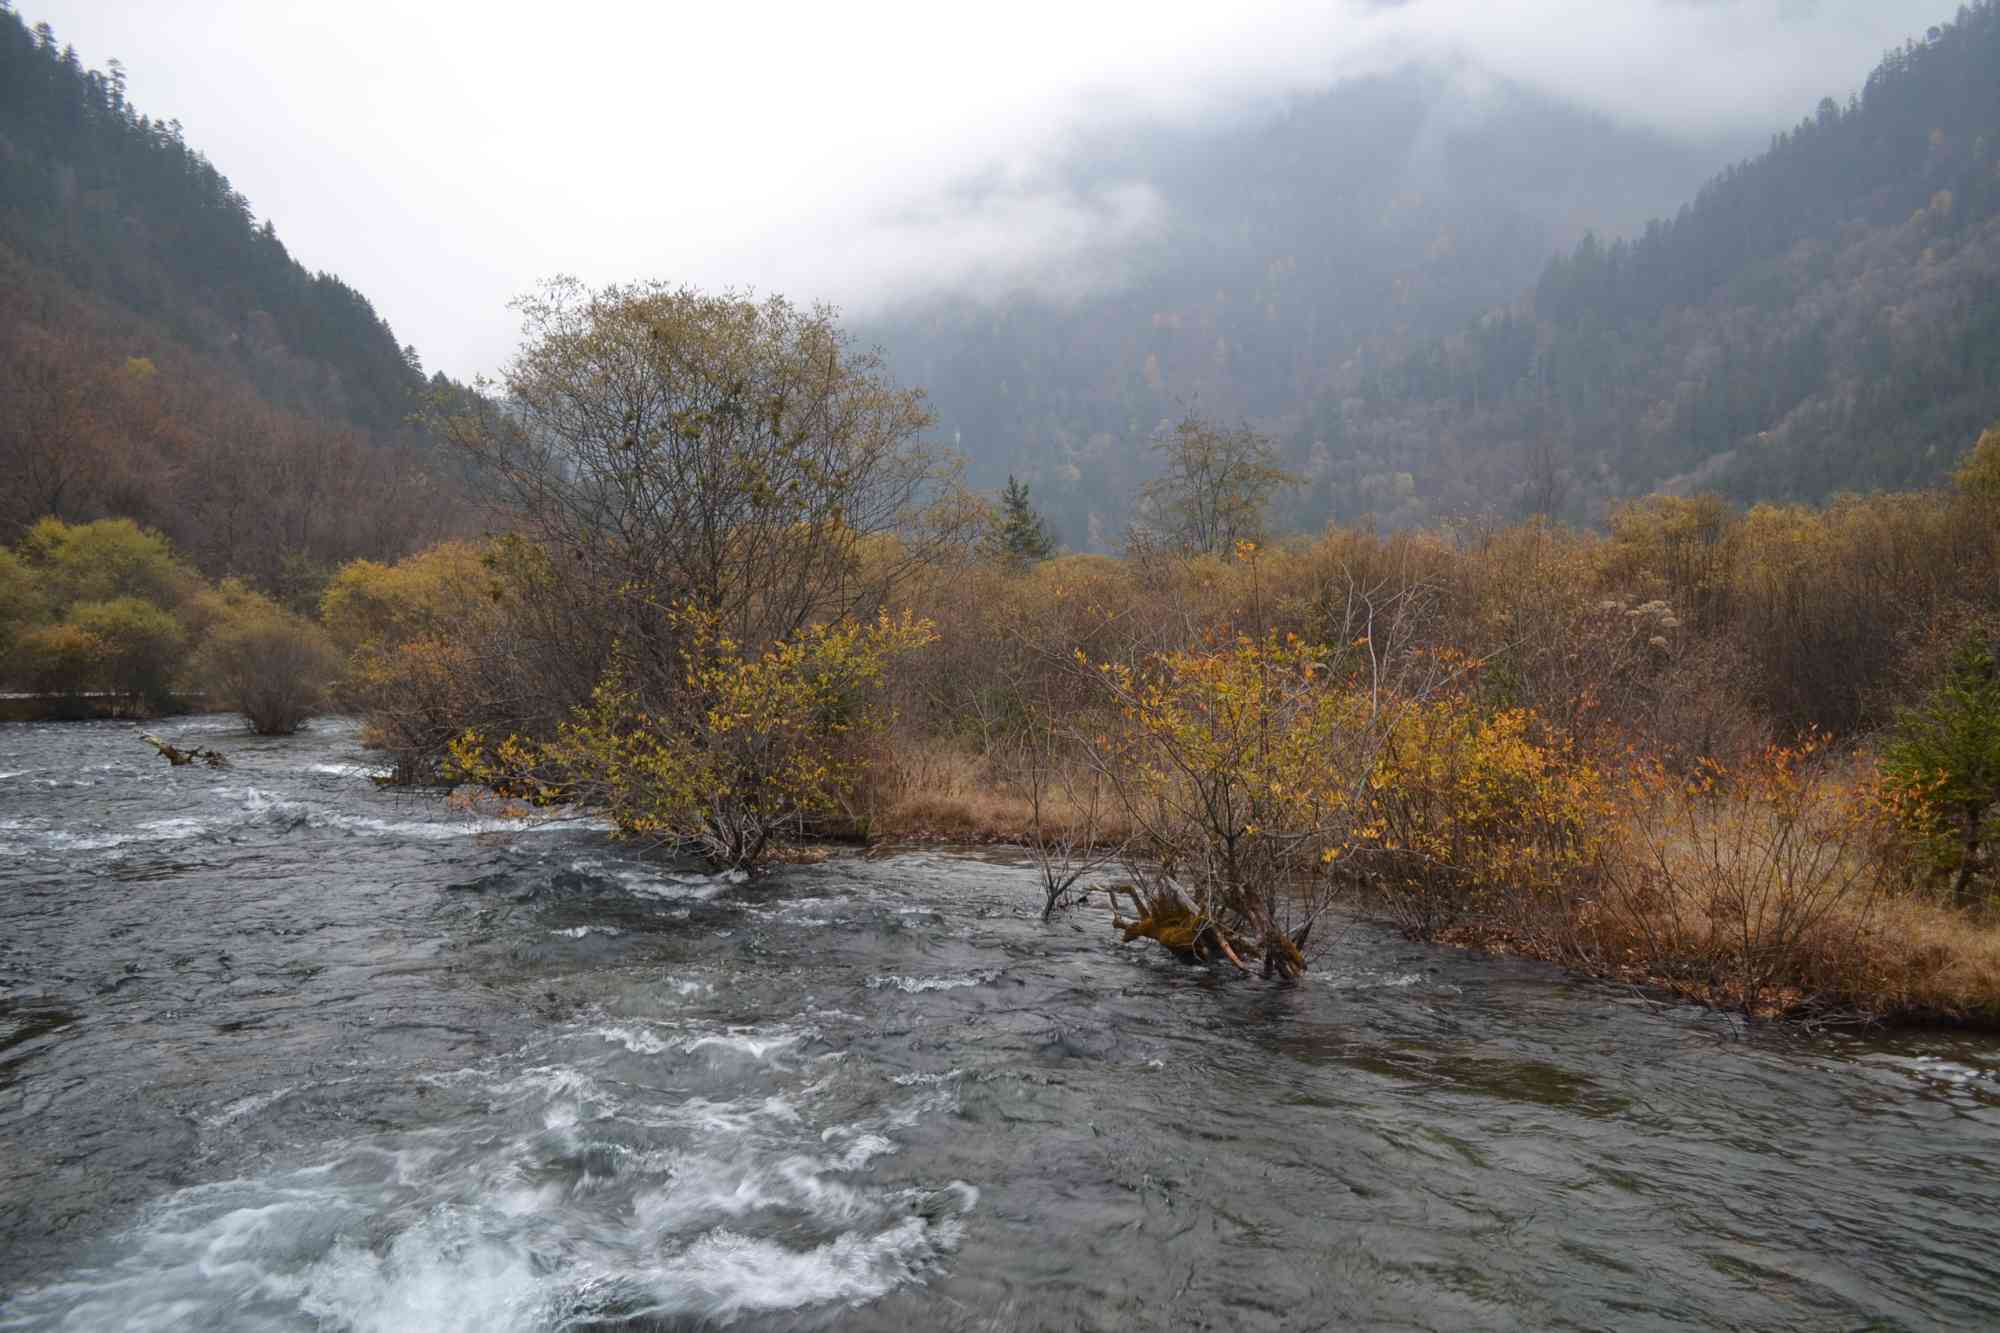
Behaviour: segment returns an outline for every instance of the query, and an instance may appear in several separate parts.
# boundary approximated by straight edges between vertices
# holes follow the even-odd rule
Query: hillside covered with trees
[[[1381,355],[1326,388],[1297,438],[1299,461],[1317,477],[1317,506],[1346,518],[1372,512],[1404,523],[1476,506],[1482,497],[1507,496],[1518,513],[1551,510],[1582,520],[1596,516],[1604,499],[1663,487],[1720,490],[1738,499],[1821,499],[1841,491],[1931,484],[1943,476],[1965,441],[2000,414],[2000,82],[2000,7],[1984,0],[1888,56],[1845,105],[1830,99],[1758,157],[1721,173],[1673,218],[1654,222],[1633,240],[1589,237],[1548,265],[1532,291],[1447,336]]]
[[[392,556],[448,530],[459,508],[452,485],[437,476],[423,434],[408,423],[427,384],[412,348],[402,347],[365,298],[329,273],[309,273],[173,121],[152,118],[128,101],[123,66],[92,69],[45,24],[34,27],[0,3],[0,454],[9,483],[0,497],[0,541],[13,541],[44,515],[75,522],[119,514],[159,529],[211,575],[242,575],[304,606],[332,566],[357,556]]]
[[[1158,182],[1171,219],[1122,284],[1089,296],[931,302],[868,327],[903,378],[926,385],[948,439],[966,452],[981,486],[1014,474],[1032,486],[1062,540],[1076,548],[1115,548],[1151,467],[1150,439],[1190,405],[1217,419],[1245,419],[1281,443],[1284,465],[1310,481],[1279,508],[1280,524],[1315,529],[1330,519],[1410,526],[1465,513],[1554,513],[1599,522],[1606,500],[1654,490],[1718,488],[1739,499],[1819,499],[1844,489],[1934,483],[2000,408],[2000,235],[1994,217],[2000,198],[2000,16],[1984,0],[1888,56],[1845,103],[1831,99],[1756,156],[1713,175],[1714,164],[1750,145],[1687,145],[1597,119],[1523,89],[1499,86],[1472,112],[1449,78],[1417,67],[1341,85],[1259,121],[1193,134],[1131,134],[1112,151],[1078,153],[1080,181],[1118,170]]]
[[[997,489],[1011,473],[1030,485],[1066,544],[1110,548],[1120,541],[1131,498],[1151,474],[1151,436],[1191,407],[1218,421],[1245,417],[1274,435],[1303,419],[1316,393],[1354,369],[1367,347],[1447,334],[1531,284],[1550,254],[1597,228],[1632,228],[1683,199],[1741,143],[1691,143],[1605,119],[1535,90],[1495,79],[1476,90],[1450,71],[1414,64],[1264,106],[1244,119],[1200,126],[1097,127],[1062,167],[1062,184],[1080,198],[1113,182],[1143,182],[1159,201],[1160,224],[1104,275],[1053,275],[1001,296],[948,295],[915,301],[860,325],[863,340],[880,342],[900,379],[926,387],[946,442],[965,452],[974,484]],[[1285,514],[1315,528],[1326,515]]]

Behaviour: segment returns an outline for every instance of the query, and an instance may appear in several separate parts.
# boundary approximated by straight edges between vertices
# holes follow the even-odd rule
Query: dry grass
[[[1033,845],[1036,807],[1025,775],[1007,772],[1011,765],[944,738],[900,737],[876,763],[872,782],[864,795],[866,822],[875,838],[890,841]],[[1048,782],[1041,796],[1043,834],[1049,838],[1080,839],[1094,816],[1077,794],[1086,788],[1089,776],[1079,771]],[[1100,807],[1093,818],[1097,839],[1122,842],[1131,833]]]
[[[1764,760],[1717,783],[1642,781],[1643,797],[1623,812],[1596,892],[1565,905],[1555,928],[1525,937],[1551,942],[1536,951],[1599,973],[1656,984],[1692,1000],[1767,1016],[1839,1015],[1894,1022],[1937,1022],[2000,1026],[2000,917],[1953,907],[1936,896],[1870,798],[1870,772],[1808,749],[1770,751]]]
[[[1962,1022],[1983,1027],[2000,1027],[2000,923],[1986,916],[1975,917],[1926,898],[1906,898],[1888,903],[1878,913],[1852,977],[1857,1001],[1885,1017],[1922,1021]]]
[[[1922,895],[1878,898],[1842,897],[1832,903],[1815,931],[1749,985],[1744,952],[1729,930],[1675,937],[1671,928],[1698,918],[1711,904],[1694,897],[1656,910],[1652,919],[1607,928],[1589,922],[1591,949],[1561,958],[1585,971],[1657,987],[1710,1006],[1743,1010],[1764,1017],[1850,1017],[1890,1023],[1964,1025],[2000,1031],[2000,921],[1959,911]],[[1658,950],[1661,940],[1675,940],[1679,948]]]

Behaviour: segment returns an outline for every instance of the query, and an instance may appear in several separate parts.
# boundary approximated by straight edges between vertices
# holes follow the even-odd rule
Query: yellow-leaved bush
[[[1388,728],[1367,783],[1366,811],[1343,855],[1371,875],[1395,918],[1414,934],[1434,935],[1473,915],[1503,927],[1536,915],[1537,900],[1569,890],[1597,863],[1611,810],[1601,775],[1557,743],[1536,739],[1535,715],[1518,707],[1485,714],[1459,694],[1446,694],[1402,708]]]
[[[880,688],[890,661],[934,641],[932,625],[907,614],[813,625],[758,652],[723,635],[717,616],[685,606],[667,614],[681,641],[684,687],[668,700],[645,700],[615,664],[576,713],[543,742],[513,736],[494,743],[474,730],[462,734],[450,748],[459,775],[542,805],[569,804],[600,811],[629,839],[697,848],[718,866],[750,869],[770,855],[775,838],[841,812],[860,775],[863,742],[889,721]]]
[[[346,660],[341,689],[347,701],[368,715],[367,740],[393,756],[399,781],[429,780],[451,740],[473,720],[490,717],[496,691],[485,667],[508,658],[507,619],[490,551],[472,543],[447,542],[390,565],[355,560],[338,572],[321,600],[321,622]]]
[[[1332,649],[1275,634],[1207,649],[1159,654],[1137,667],[1106,663],[1095,670],[1123,722],[1094,738],[1096,759],[1141,835],[1132,869],[1160,876],[1139,897],[1140,917],[1125,928],[1187,954],[1261,955],[1266,972],[1291,976],[1303,967],[1302,949],[1313,922],[1332,904],[1334,884],[1358,879],[1379,890],[1409,930],[1432,934],[1476,910],[1498,908],[1509,895],[1542,895],[1568,886],[1595,861],[1608,811],[1597,771],[1537,736],[1533,715],[1520,709],[1484,714],[1468,696],[1435,689],[1399,693],[1338,669]]]
[[[1352,755],[1363,746],[1370,719],[1358,696],[1327,687],[1327,649],[1275,633],[1260,640],[1242,636],[1219,648],[1159,653],[1138,666],[1110,662],[1096,667],[1097,678],[1124,723],[1094,736],[1094,757],[1140,836],[1130,868],[1142,879],[1155,872],[1126,937],[1147,936],[1183,954],[1262,958],[1265,972],[1295,976],[1304,966],[1300,948],[1325,901],[1287,891],[1322,865],[1324,849],[1339,842],[1355,786]]]
[[[212,703],[236,709],[259,735],[290,735],[326,703],[328,687],[339,671],[339,659],[326,632],[318,625],[291,612],[240,580],[227,579],[191,599],[185,612],[196,629],[195,669]]]

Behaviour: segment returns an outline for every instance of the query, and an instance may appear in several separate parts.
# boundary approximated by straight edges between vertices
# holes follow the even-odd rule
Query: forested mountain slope
[[[395,555],[449,527],[458,505],[435,477],[422,436],[406,424],[426,383],[415,361],[363,297],[330,274],[307,272],[173,121],[155,121],[126,101],[123,69],[87,69],[76,52],[0,4],[0,472],[0,543],[46,513],[73,520],[119,513],[159,527],[212,574],[247,574],[282,592],[355,555]]]
[[[1294,442],[1295,458],[1315,476],[1318,504],[1338,518],[1369,512],[1405,522],[1490,504],[1593,518],[1605,499],[1658,487],[1721,490],[1740,499],[1818,500],[1837,492],[1935,482],[2000,410],[2000,30],[2000,5],[1983,0],[1887,57],[1846,105],[1825,99],[1815,116],[1775,138],[1767,152],[1716,177],[1676,216],[1607,246],[1592,236],[1549,264],[1531,293],[1411,352],[1381,357],[1332,383]]]
[[[1154,470],[1147,443],[1157,426],[1189,404],[1216,418],[1246,417],[1267,427],[1302,421],[1316,394],[1349,372],[1367,349],[1443,334],[1529,285],[1551,254],[1595,228],[1632,227],[1683,199],[1721,162],[1748,145],[1683,142],[1600,118],[1522,87],[1470,73],[1413,65],[1273,105],[1229,123],[1096,129],[1067,159],[1065,181],[1079,196],[1110,183],[1140,183],[1157,193],[1165,220],[1129,259],[1125,282],[1082,295],[1044,286],[1003,300],[943,299],[913,304],[866,327],[903,380],[927,387],[947,438],[970,457],[975,482],[997,487],[1009,472],[1024,478],[1070,545],[1116,543],[1135,487]]]
[[[1933,481],[2000,410],[2000,227],[2000,25],[1993,0],[1889,55],[1846,105],[1830,100],[1760,155],[1713,175],[1719,145],[1687,146],[1607,123],[1517,88],[1488,84],[1470,108],[1461,80],[1418,68],[1342,85],[1274,117],[1217,131],[1143,134],[1078,154],[1080,178],[1124,173],[1157,183],[1173,218],[1125,286],[1065,304],[1037,295],[911,308],[873,328],[904,379],[929,386],[948,438],[971,456],[979,482],[1022,476],[1071,546],[1115,545],[1154,461],[1147,441],[1185,403],[1224,420],[1244,417],[1280,440],[1289,466],[1309,479],[1281,517],[1299,527],[1369,515],[1398,526],[1464,513],[1556,511],[1590,521],[1610,498],[1664,486],[1722,488],[1739,497],[1818,498],[1839,490]]]

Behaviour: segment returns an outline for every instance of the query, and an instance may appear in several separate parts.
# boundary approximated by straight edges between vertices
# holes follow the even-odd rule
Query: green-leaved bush
[[[2000,663],[1995,645],[1975,639],[1959,648],[1938,685],[1920,706],[1903,712],[1882,759],[1887,794],[1940,872],[1951,876],[1953,900],[1962,905],[1972,902],[1976,881],[1992,877],[1992,851],[2000,839],[2000,728]]]

